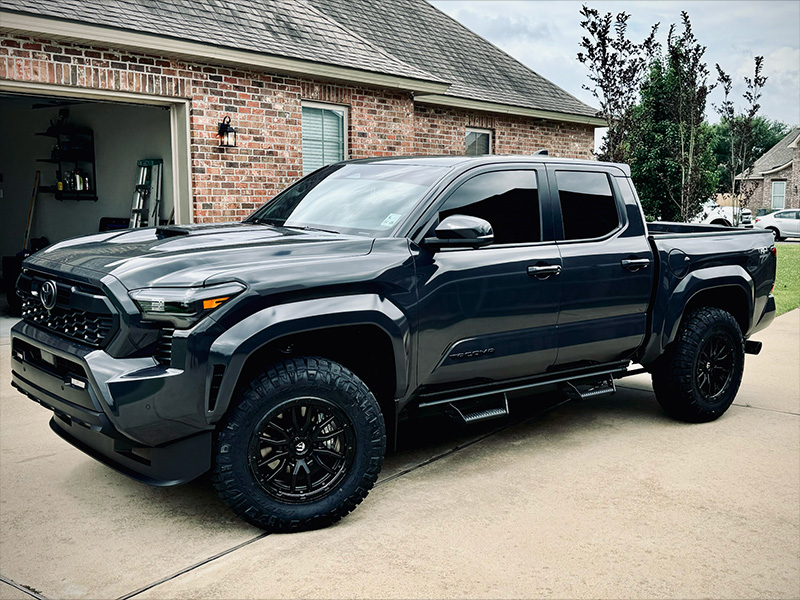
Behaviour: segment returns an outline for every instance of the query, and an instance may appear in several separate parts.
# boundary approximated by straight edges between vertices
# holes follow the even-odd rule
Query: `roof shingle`
[[[423,0],[80,0],[3,0],[4,10],[186,40],[205,44],[309,61],[425,81],[451,84],[445,95],[464,99],[484,101],[518,107],[592,117],[597,111],[533,71]]]
[[[791,130],[783,139],[770,149],[755,162],[753,168],[753,174],[758,175],[790,163],[793,158],[793,148],[788,147],[800,134],[800,126]]]
[[[589,116],[596,116],[597,110],[583,103],[567,92],[522,64],[461,24],[423,0],[310,0],[308,1],[354,31],[372,40],[378,45],[406,61],[451,83],[446,95],[542,110]]]

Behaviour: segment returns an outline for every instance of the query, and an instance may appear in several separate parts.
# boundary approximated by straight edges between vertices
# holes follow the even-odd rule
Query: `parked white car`
[[[800,236],[800,210],[794,209],[785,209],[776,211],[767,215],[762,216],[755,218],[755,227],[771,230],[777,242],[786,237],[796,237]]]
[[[691,222],[696,223],[718,225],[733,227],[735,222],[734,215],[740,215],[737,226],[745,228],[753,228],[751,209],[742,209],[740,214],[738,207],[726,206],[720,206],[714,200],[704,203],[701,211]]]

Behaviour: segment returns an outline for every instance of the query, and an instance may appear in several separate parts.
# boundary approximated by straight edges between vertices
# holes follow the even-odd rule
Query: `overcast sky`
[[[630,14],[628,33],[632,40],[639,42],[647,35],[652,24],[660,21],[659,40],[664,44],[670,23],[679,24],[681,10],[688,11],[697,40],[708,48],[704,57],[712,74],[716,75],[715,62],[734,77],[733,97],[740,109],[743,105],[741,94],[744,90],[743,75],[753,76],[753,56],[764,55],[764,73],[768,78],[761,101],[761,115],[793,125],[800,125],[800,3],[796,0],[763,1],[603,1],[585,2],[565,0],[428,0],[434,5],[538,73],[588,104],[597,107],[599,103],[581,86],[588,83],[586,67],[576,60],[583,31],[580,26],[580,6],[585,3],[603,13],[624,11]],[[717,89],[711,94],[711,103],[721,102],[721,92]],[[719,119],[709,105],[706,116],[713,123]]]

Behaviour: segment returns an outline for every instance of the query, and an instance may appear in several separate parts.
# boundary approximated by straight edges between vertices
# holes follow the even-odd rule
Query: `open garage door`
[[[152,159],[163,165],[159,191],[154,190],[149,199],[150,212],[147,221],[151,225],[170,222],[188,222],[190,213],[189,193],[182,194],[180,181],[188,181],[188,172],[181,173],[181,152],[176,152],[176,145],[186,141],[175,139],[174,106],[101,101],[94,98],[66,97],[0,91],[0,109],[4,122],[4,142],[0,147],[0,205],[2,209],[0,224],[0,254],[3,258],[3,284],[7,291],[12,288],[19,270],[20,252],[35,250],[69,238],[127,226],[139,170],[138,161]],[[39,177],[32,212],[31,201],[37,170]],[[160,200],[154,214],[156,192]]]

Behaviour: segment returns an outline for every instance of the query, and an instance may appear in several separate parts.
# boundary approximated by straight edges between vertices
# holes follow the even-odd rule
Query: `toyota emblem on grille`
[[[55,307],[57,299],[57,286],[55,282],[51,280],[47,280],[39,287],[39,297],[43,307],[49,311]]]

